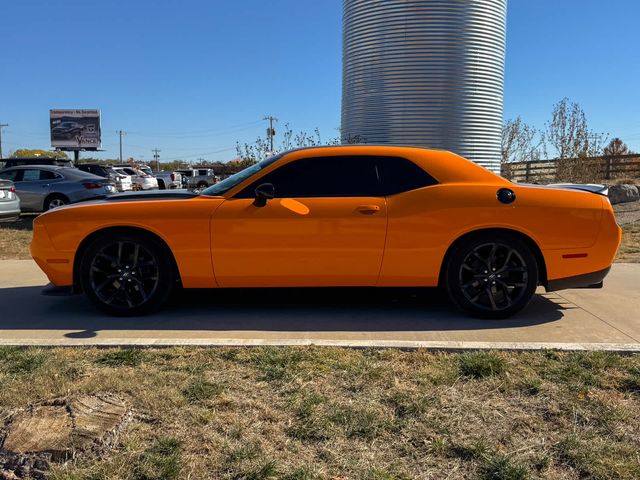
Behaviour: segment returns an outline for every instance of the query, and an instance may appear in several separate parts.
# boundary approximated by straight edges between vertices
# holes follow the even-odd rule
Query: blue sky
[[[118,146],[116,130],[125,130],[124,155],[149,160],[152,147],[161,148],[161,159],[226,160],[234,158],[236,140],[251,142],[265,131],[264,115],[273,114],[296,130],[312,131],[317,126],[325,138],[337,136],[340,122],[341,66],[341,0],[214,1],[210,0],[118,0],[94,2],[85,0],[5,0],[0,9],[0,122],[11,124],[4,131],[3,150],[49,147],[48,114],[49,108],[98,108],[102,110],[103,158],[116,158]],[[505,103],[505,117],[522,116],[524,120],[542,128],[555,102],[566,95],[582,105],[593,129],[622,137],[633,148],[640,151],[640,36],[637,32],[640,4],[637,0],[509,0]]]

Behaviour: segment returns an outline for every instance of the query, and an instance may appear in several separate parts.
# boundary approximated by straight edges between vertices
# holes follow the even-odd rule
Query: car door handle
[[[44,184],[43,183],[42,188],[47,188],[51,185],[47,184]]]
[[[364,205],[357,207],[357,211],[362,214],[366,215],[370,215],[378,213],[380,210],[380,206],[376,205]]]

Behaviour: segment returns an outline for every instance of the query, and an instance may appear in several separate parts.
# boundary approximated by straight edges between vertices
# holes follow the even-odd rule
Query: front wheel
[[[479,234],[463,241],[454,247],[447,266],[445,283],[450,298],[458,307],[476,317],[497,319],[506,318],[520,311],[529,303],[535,292],[538,282],[538,268],[536,259],[529,246],[517,236],[506,234]]]
[[[147,314],[157,310],[168,300],[176,279],[176,274],[172,262],[167,261],[167,248],[158,240],[150,236],[140,234],[114,233],[106,234],[92,242],[85,251],[82,257],[80,267],[80,284],[83,291],[96,306],[110,314],[120,316],[134,316]]]

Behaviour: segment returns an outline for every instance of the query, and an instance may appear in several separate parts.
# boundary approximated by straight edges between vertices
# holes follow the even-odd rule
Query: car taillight
[[[13,185],[9,188],[9,192],[16,193],[15,185],[14,187]]]
[[[86,182],[82,185],[87,189],[96,189],[101,188],[105,185],[101,183],[90,182]]]
[[[175,181],[176,180],[175,176],[176,175],[172,173],[170,177],[171,179],[171,181]]]

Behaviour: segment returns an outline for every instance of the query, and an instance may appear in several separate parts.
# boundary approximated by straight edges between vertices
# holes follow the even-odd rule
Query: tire
[[[204,189],[208,188],[209,184],[206,182],[202,181],[197,184],[197,189],[201,190]]]
[[[46,198],[43,208],[45,212],[46,211],[56,208],[60,206],[66,205],[70,203],[68,198],[63,195],[57,194],[53,194]]]
[[[152,236],[139,233],[111,232],[97,238],[87,248],[82,255],[79,271],[80,286],[89,299],[100,309],[114,316],[137,316],[149,314],[161,308],[169,298],[178,277],[173,262],[168,260],[171,254],[167,247],[158,239]]]
[[[166,189],[164,181],[159,179],[158,182],[158,189],[160,190],[164,190]]]
[[[457,307],[475,317],[489,319],[502,319],[512,316],[527,306],[534,294],[538,284],[538,265],[535,257],[529,246],[517,236],[506,233],[488,233],[475,235],[464,240],[453,247],[446,267],[445,284],[449,297]]]

